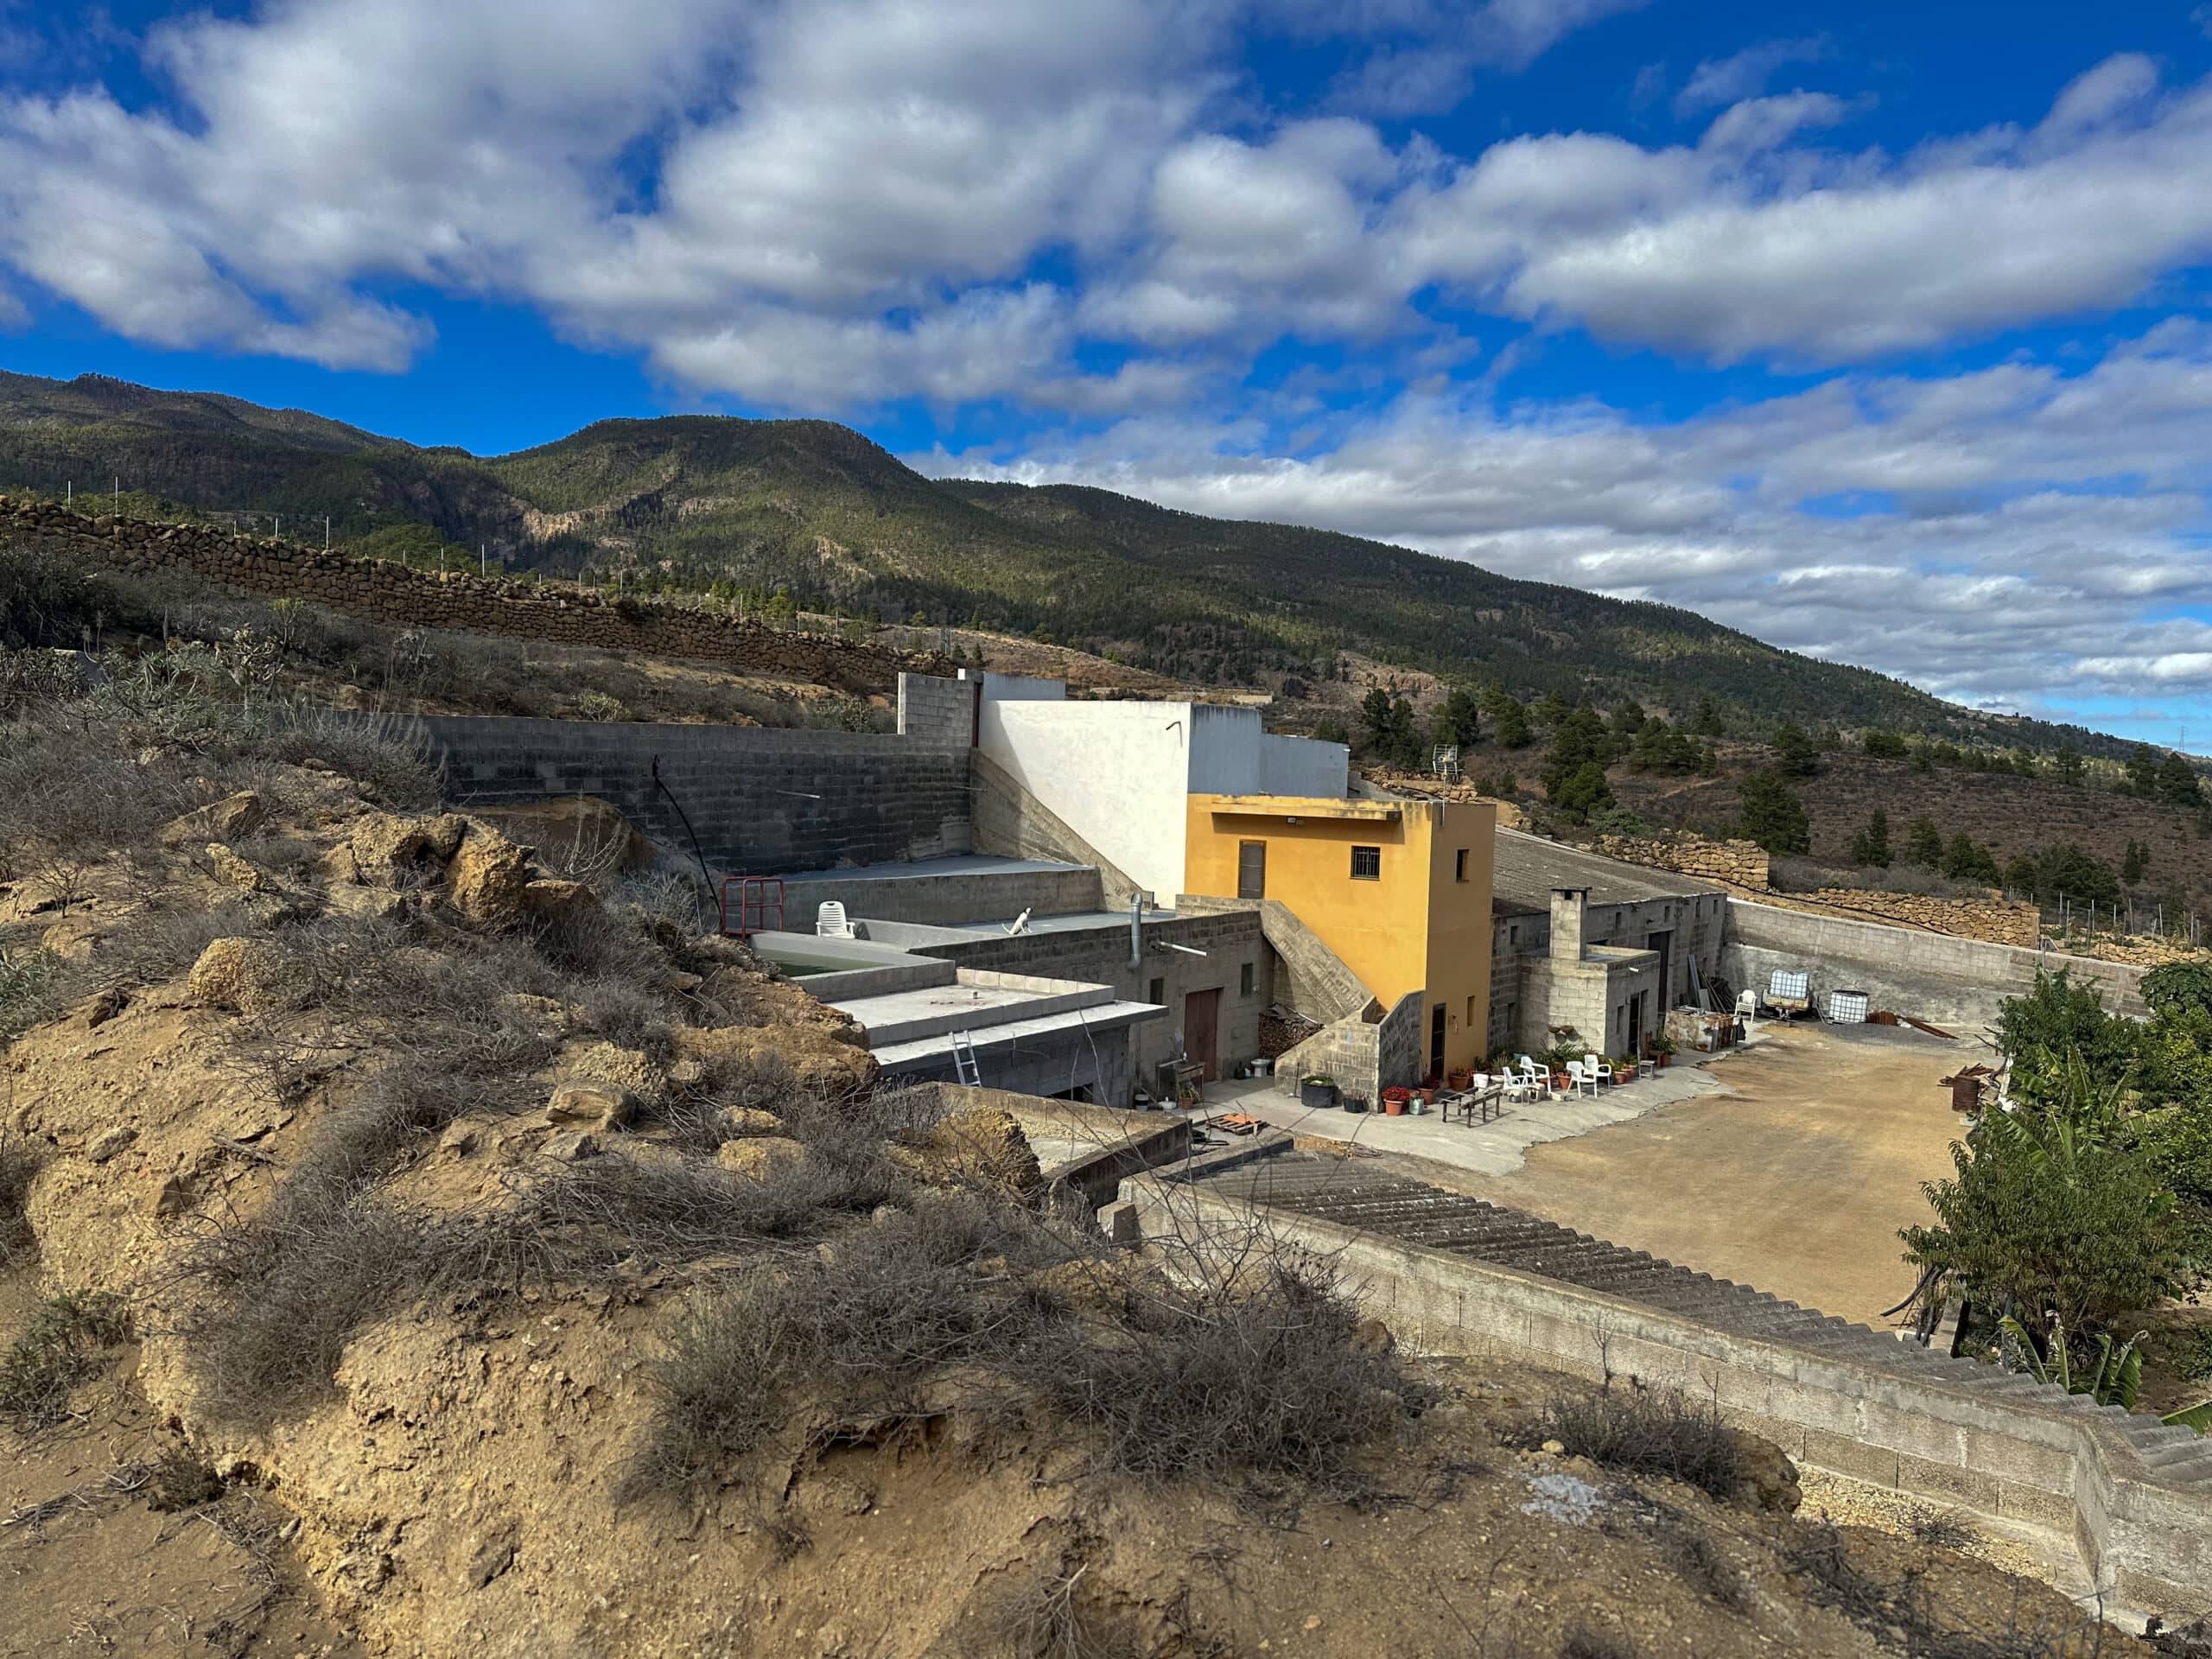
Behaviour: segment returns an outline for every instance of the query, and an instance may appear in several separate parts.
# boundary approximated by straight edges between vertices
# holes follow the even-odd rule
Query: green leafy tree
[[[1992,886],[1996,886],[2002,878],[1993,856],[1987,848],[1976,842],[1963,831],[1956,832],[1944,850],[1940,867],[1942,874],[1949,879],[1981,881]]]
[[[1929,868],[1936,868],[1942,861],[1944,848],[1940,833],[1932,819],[1923,815],[1915,818],[1909,827],[1907,842],[1903,856],[1907,863]]]
[[[2146,744],[2138,744],[2132,752],[2126,765],[2129,791],[2142,798],[2153,800],[2158,797],[2161,764],[2156,753]]]
[[[2055,758],[2052,769],[2053,774],[2061,783],[2072,787],[2080,787],[2085,777],[2085,764],[2079,752],[2069,746],[2060,749]]]
[[[2044,903],[2055,903],[2063,898],[2074,906],[2114,903],[2121,895],[2120,883],[2113,868],[2074,843],[2065,842],[2044,849],[2039,854],[2038,895]]]
[[[1907,759],[1910,747],[1903,735],[1880,728],[1869,728],[1862,736],[1862,748],[1868,757],[1897,760]]]
[[[1777,768],[1785,777],[1798,779],[1809,778],[1817,772],[1820,765],[1819,750],[1811,734],[1796,721],[1788,721],[1777,729],[1773,741]]]
[[[1630,752],[1630,763],[1638,770],[1680,775],[1695,771],[1701,753],[1697,744],[1687,734],[1672,729],[1663,719],[1651,718],[1640,728]]]
[[[2003,885],[2006,890],[2031,899],[2040,899],[2039,866],[2034,858],[2025,854],[2019,854],[2008,861],[2003,871]]]
[[[1555,690],[1549,693],[1531,709],[1532,717],[1546,729],[1554,731],[1568,716],[1571,711],[1570,706],[1560,693]]]
[[[1643,729],[1648,719],[1647,713],[1638,702],[1630,699],[1623,702],[1612,715],[1611,722],[1611,730],[1617,737],[1625,741],[1632,741]]]
[[[1481,698],[1474,689],[1460,682],[1450,686],[1433,722],[1433,741],[1439,745],[1456,745],[1469,748],[1481,741]]]
[[[1719,772],[1719,764],[1716,751],[1709,744],[1700,749],[1697,767],[1698,775],[1707,778],[1717,777]]]
[[[1542,775],[1547,794],[1556,801],[1562,785],[1585,766],[1594,763],[1602,772],[1612,757],[1610,736],[1603,718],[1587,706],[1578,708],[1563,715],[1554,727],[1554,738]]]
[[[1810,851],[1809,820],[1801,797],[1778,772],[1766,768],[1745,776],[1741,786],[1742,834],[1774,855],[1802,855]]]
[[[1907,1261],[1923,1270],[1934,1270],[1987,1306],[2061,1319],[2069,1330],[2094,1332],[2121,1313],[2154,1306],[2181,1287],[2183,1266],[2175,1219],[2176,1200],[2139,1155],[2104,1142],[2089,1129],[2057,1114],[1991,1112],[1970,1146],[1953,1143],[1954,1177],[1923,1185],[1938,1224],[1902,1230]]]
[[[1700,696],[1693,716],[1690,729],[1697,735],[1703,737],[1718,737],[1725,734],[1725,724],[1719,704],[1710,695]]]
[[[1885,808],[1878,805],[1873,810],[1866,826],[1855,835],[1852,847],[1852,862],[1858,868],[1888,868],[1892,860],[1888,816]]]
[[[1481,701],[1482,712],[1489,716],[1497,741],[1504,748],[1517,749],[1528,747],[1535,739],[1527,706],[1509,693],[1502,682],[1492,681],[1484,688]]]
[[[2126,843],[2120,879],[2124,886],[2133,886],[2142,881],[2147,873],[2150,859],[2150,850],[2146,845],[2131,838]]]
[[[1586,822],[1592,813],[1614,805],[1614,799],[1603,766],[1593,760],[1586,762],[1553,787],[1548,785],[1547,794],[1555,807],[1574,822]]]
[[[2186,961],[2165,963],[2147,972],[2140,982],[2139,993],[2145,1003],[2158,1015],[2176,1015],[2196,1013],[2212,1015],[2212,963]]]
[[[1395,696],[1382,685],[1370,688],[1361,704],[1362,729],[1367,747],[1378,757],[1392,765],[1409,769],[1421,763],[1421,744],[1410,702],[1403,696]]]
[[[2196,772],[2179,753],[2169,753],[2160,766],[2156,785],[2158,798],[2167,804],[2190,809],[2197,808],[2204,801],[2202,783]]]

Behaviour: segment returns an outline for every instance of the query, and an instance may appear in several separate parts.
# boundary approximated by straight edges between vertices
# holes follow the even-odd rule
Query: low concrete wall
[[[2120,1430],[2126,1414],[2015,1378],[1990,1376],[1961,1361],[1933,1364],[1908,1376],[1854,1360],[1850,1349],[1872,1334],[1838,1332],[1822,1347],[1738,1337],[1674,1314],[1523,1272],[1271,1210],[1264,1224],[1281,1237],[1333,1255],[1351,1292],[1415,1347],[1508,1353],[1586,1378],[1630,1376],[1714,1401],[1729,1421],[1776,1440],[1796,1460],[1868,1483],[2035,1528],[2075,1544],[2088,1578],[2121,1607],[2177,1616],[2212,1613],[2212,1489],[2162,1478]],[[1202,1245],[1210,1230],[1240,1237],[1254,1212],[1229,1199],[1149,1176],[1129,1184],[1149,1236],[1175,1234]],[[1955,1383],[1940,1375],[1955,1363],[1962,1375]]]
[[[821,902],[842,902],[849,918],[938,926],[1012,919],[1026,909],[1039,916],[1093,912],[1102,908],[1098,873],[1088,868],[1052,870],[931,874],[925,865],[911,873],[847,879],[830,874],[789,883],[785,894],[790,926],[811,927]]]
[[[1421,1019],[1426,1002],[1425,991],[1407,993],[1380,1021],[1369,1021],[1357,1015],[1336,1020],[1276,1058],[1274,1074],[1280,1090],[1295,1096],[1305,1075],[1327,1076],[1336,1081],[1341,1094],[1362,1097],[1371,1109],[1380,1109],[1380,1091],[1386,1087],[1410,1085],[1419,1081],[1423,1069]]]
[[[511,803],[588,793],[607,799],[666,849],[689,862],[695,833],[708,862],[718,871],[760,873],[833,868],[969,852],[971,843],[967,752],[881,734],[717,726],[437,716],[421,721],[432,747],[446,766],[448,791],[456,804]]]
[[[1736,988],[1764,989],[1773,969],[1808,971],[1816,997],[1832,989],[1864,989],[1875,1006],[1916,1016],[1967,1035],[1996,1020],[2002,1000],[2031,991],[2037,969],[2069,969],[2075,979],[2100,988],[2107,1010],[2139,1016],[2148,1012],[2139,993],[2142,968],[1824,916],[1731,899],[1724,972]]]

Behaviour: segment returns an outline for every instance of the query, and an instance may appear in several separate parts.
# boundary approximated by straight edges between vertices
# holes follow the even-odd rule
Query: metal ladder
[[[981,1087],[980,1071],[974,1051],[970,1034],[964,1032],[957,1032],[951,1034],[950,1041],[957,1081],[964,1086]]]

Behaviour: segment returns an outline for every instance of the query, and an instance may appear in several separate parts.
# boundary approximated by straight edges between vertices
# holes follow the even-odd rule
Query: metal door
[[[1217,1030],[1219,988],[1186,993],[1184,1013],[1185,1058],[1201,1065],[1203,1082],[1217,1081]]]
[[[1244,840],[1239,846],[1238,880],[1237,895],[1240,899],[1265,899],[1266,842]]]

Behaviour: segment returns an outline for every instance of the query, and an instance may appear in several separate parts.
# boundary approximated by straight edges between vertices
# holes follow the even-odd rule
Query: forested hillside
[[[1870,671],[1788,653],[1685,611],[1504,577],[1471,565],[1329,531],[1198,517],[1094,489],[930,480],[851,429],[830,423],[688,416],[600,422],[555,442],[499,458],[415,447],[297,410],[270,410],[222,396],[162,392],[93,375],[65,383],[0,373],[0,488],[99,493],[118,486],[133,510],[202,516],[316,538],[391,557],[487,556],[508,566],[658,589],[705,587],[890,620],[965,622],[1077,645],[1198,682],[1249,684],[1273,672],[1327,679],[1344,651],[1459,680],[1499,680],[1521,696],[1643,700],[1679,717],[1710,696],[1752,725],[1791,717],[1825,728],[1876,726],[1980,742],[2117,754],[2121,746],[2080,729],[1988,719]]]

